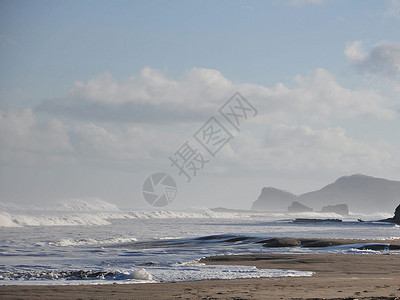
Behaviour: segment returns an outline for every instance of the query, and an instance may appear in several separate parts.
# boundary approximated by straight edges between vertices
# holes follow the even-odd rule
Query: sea
[[[265,248],[263,240],[279,237],[298,238],[318,238],[379,240],[395,240],[400,239],[400,226],[371,221],[391,217],[390,213],[379,213],[368,215],[353,213],[345,217],[332,213],[319,213],[315,212],[301,213],[237,211],[217,211],[202,207],[179,210],[158,209],[138,210],[121,209],[100,199],[73,199],[48,208],[32,207],[20,207],[10,204],[0,203],[0,285],[78,285],[101,284],[125,284],[188,281],[210,279],[222,279],[300,276],[312,276],[313,272],[270,269],[259,269],[249,266],[222,265],[214,266],[200,263],[201,258],[217,255],[259,254],[268,253],[349,253],[357,255],[399,255],[400,251],[389,251],[385,246],[380,250],[359,250],[363,244],[317,248],[294,247],[282,248]],[[343,222],[293,222],[297,218],[320,219],[341,219]],[[358,222],[361,218],[366,222]]]

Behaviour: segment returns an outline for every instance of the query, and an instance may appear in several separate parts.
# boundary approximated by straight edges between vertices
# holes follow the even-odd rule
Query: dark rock
[[[390,243],[389,248],[389,250],[400,250],[400,245],[391,245]]]
[[[365,245],[361,247],[357,248],[357,249],[362,250],[373,250],[377,251],[386,250],[400,250],[400,245],[394,245],[388,244],[390,245],[384,244],[368,244],[370,245]]]
[[[281,211],[286,210],[289,204],[295,200],[297,196],[289,192],[277,189],[272,187],[263,188],[261,193],[257,200],[253,204],[251,210]]]
[[[338,246],[343,244],[344,243],[340,241],[328,240],[301,240],[301,246],[311,248],[320,248],[332,246]]]
[[[309,212],[313,211],[313,209],[306,206],[297,201],[294,201],[288,208],[288,212],[294,213],[305,212]]]
[[[389,245],[381,244],[368,244],[370,245],[366,245],[356,248],[359,250],[372,250],[376,251],[389,250]]]
[[[297,239],[287,238],[272,238],[274,239],[267,240],[265,244],[262,246],[269,247],[292,247],[300,245],[300,243]]]
[[[393,217],[394,222],[400,224],[400,205],[398,205],[395,211],[394,218]]]
[[[391,223],[398,224],[400,225],[400,206],[399,204],[395,210],[394,216],[395,217],[382,220],[378,220],[381,222],[387,222]]]
[[[346,216],[349,215],[349,210],[347,205],[345,204],[340,204],[336,205],[330,205],[322,207],[321,212],[331,212]]]
[[[296,223],[325,223],[338,222],[342,222],[342,220],[340,219],[321,219],[303,218],[297,218],[291,222]]]
[[[235,243],[238,242],[246,241],[254,239],[255,238],[249,237],[234,237],[236,238],[231,238],[224,241],[225,242]]]

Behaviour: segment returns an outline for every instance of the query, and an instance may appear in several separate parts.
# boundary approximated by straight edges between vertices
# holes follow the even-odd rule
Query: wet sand
[[[255,254],[253,255],[236,255],[211,257],[201,260],[207,264],[248,265],[270,269],[285,269],[316,272],[312,277],[297,277],[221,280],[206,280],[202,281],[143,284],[81,286],[0,286],[0,299],[400,299],[400,255],[352,254]]]

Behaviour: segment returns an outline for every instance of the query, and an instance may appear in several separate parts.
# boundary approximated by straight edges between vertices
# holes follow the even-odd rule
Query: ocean
[[[378,255],[383,254],[399,255],[400,251],[379,250],[359,250],[361,244],[320,248],[291,247],[287,248],[272,248],[264,247],[262,241],[271,238],[279,237],[302,238],[331,238],[389,240],[400,239],[400,226],[392,224],[365,222],[358,222],[359,217],[366,221],[392,217],[386,213],[378,213],[374,215],[364,215],[352,213],[344,218],[333,213],[296,213],[298,214],[255,212],[216,212],[206,208],[193,208],[179,211],[163,210],[143,210],[139,211],[121,210],[115,206],[101,200],[91,201],[77,201],[70,203],[64,203],[51,208],[22,208],[3,204],[0,213],[0,285],[35,285],[118,284],[152,282],[166,282],[211,279],[224,279],[293,276],[312,276],[312,272],[303,272],[288,270],[267,270],[246,266],[212,266],[199,263],[200,259],[211,255],[273,253],[346,253]],[[306,223],[296,223],[292,221],[297,218],[340,218],[344,222]]]

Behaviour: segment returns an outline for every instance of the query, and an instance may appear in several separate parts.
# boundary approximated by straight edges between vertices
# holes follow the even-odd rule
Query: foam
[[[20,226],[13,221],[13,216],[6,212],[0,212],[0,227],[16,227]]]
[[[133,279],[142,280],[152,280],[152,275],[151,275],[144,269],[142,268],[132,273],[132,277]]]
[[[190,264],[184,267],[171,267],[167,270],[160,268],[149,269],[152,275],[153,280],[158,281],[156,282],[186,281],[207,280],[212,279],[222,280],[233,279],[256,278],[288,277],[312,276],[315,273],[306,271],[281,270],[275,269],[259,269],[253,266],[223,265],[214,265]]]
[[[60,241],[50,242],[47,244],[51,245],[63,247],[75,246],[92,245],[97,245],[108,246],[117,244],[128,243],[137,241],[137,239],[132,237],[128,238],[112,238],[100,240],[92,239],[93,238],[75,239],[61,239]]]
[[[221,265],[215,265],[191,264],[183,267],[176,267],[150,268],[146,270],[142,268],[134,271],[125,270],[109,271],[58,271],[54,270],[48,271],[35,271],[21,272],[17,271],[0,273],[0,282],[4,285],[40,285],[44,284],[48,285],[59,284],[63,285],[92,284],[126,283],[161,282],[192,281],[211,279],[227,279],[281,277],[289,277],[312,276],[314,272],[271,269],[258,269],[253,266]]]
[[[13,283],[13,281],[18,281],[22,280],[27,281],[47,281],[62,280],[62,279],[78,281],[95,280],[127,280],[131,279],[146,280],[151,280],[151,275],[147,273],[144,269],[140,269],[140,270],[133,272],[117,270],[118,271],[85,271],[81,270],[77,271],[58,271],[54,270],[46,271],[24,271],[6,272],[0,273],[0,280],[4,283]],[[139,278],[134,278],[135,275]]]
[[[111,224],[111,223],[99,216],[94,214],[81,214],[59,215],[39,215],[17,214],[13,214],[5,212],[0,212],[0,227],[13,227],[36,226],[65,226],[72,225],[70,226],[85,225],[107,225]]]
[[[207,208],[193,208],[179,211],[163,210],[121,211],[116,205],[97,198],[90,199],[73,199],[59,203],[54,207],[40,209],[36,208],[31,210],[19,210],[15,211],[9,210],[0,211],[0,227],[42,226],[86,225],[110,225],[109,219],[189,219],[193,218],[202,219],[225,219],[274,221],[283,220],[287,220],[298,218],[331,218],[356,221],[357,218],[377,220],[388,216],[388,214],[382,213],[374,215],[351,214],[350,216],[344,217],[334,213],[322,213],[316,212],[296,213],[274,212],[256,212],[252,211],[244,212],[215,212]]]

